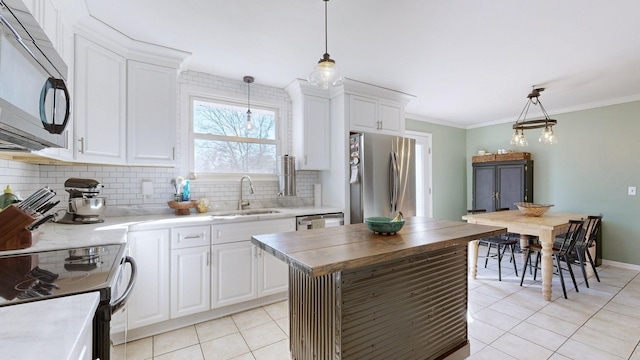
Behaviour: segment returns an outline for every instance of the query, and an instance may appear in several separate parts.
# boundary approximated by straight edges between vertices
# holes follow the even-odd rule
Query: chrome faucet
[[[246,207],[250,206],[250,202],[247,200],[243,200],[243,181],[245,178],[248,179],[250,188],[250,194],[254,194],[254,188],[252,184],[251,178],[247,175],[243,175],[241,178],[240,183],[240,194],[239,199],[238,210],[242,210]]]

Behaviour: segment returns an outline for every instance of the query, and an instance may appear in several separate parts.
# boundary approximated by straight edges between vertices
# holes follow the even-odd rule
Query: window
[[[193,163],[193,170],[197,173],[255,174],[274,175],[276,170],[278,109],[262,107],[251,107],[253,127],[252,131],[246,129],[246,105],[238,104],[231,102],[200,98],[192,98],[191,104]]]

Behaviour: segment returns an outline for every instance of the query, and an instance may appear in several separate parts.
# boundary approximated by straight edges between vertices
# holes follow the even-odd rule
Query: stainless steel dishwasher
[[[296,231],[304,230],[308,230],[316,228],[331,227],[344,225],[344,214],[340,212],[339,213],[316,214],[312,215],[300,216],[296,217]]]

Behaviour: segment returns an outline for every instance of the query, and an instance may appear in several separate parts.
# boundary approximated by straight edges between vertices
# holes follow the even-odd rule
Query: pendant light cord
[[[325,4],[325,53],[328,53],[328,34],[327,27],[328,29],[327,13],[327,9],[328,1],[330,0],[324,0]]]

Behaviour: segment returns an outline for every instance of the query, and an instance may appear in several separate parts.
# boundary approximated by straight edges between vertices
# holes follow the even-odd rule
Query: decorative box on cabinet
[[[476,162],[472,164],[473,170],[473,192],[472,207],[475,209],[485,209],[490,212],[500,208],[505,208],[516,209],[515,202],[533,202],[533,160],[520,160],[515,161]]]

